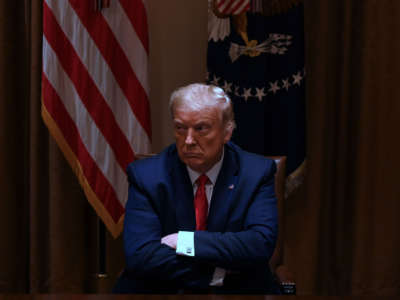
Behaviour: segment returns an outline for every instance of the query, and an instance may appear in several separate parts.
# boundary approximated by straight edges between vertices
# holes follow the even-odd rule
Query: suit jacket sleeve
[[[177,256],[173,249],[165,245],[161,244],[162,232],[161,224],[158,216],[153,207],[148,195],[135,172],[134,164],[128,167],[129,193],[124,223],[124,244],[126,259],[127,270],[130,275],[136,278],[145,279],[168,280],[176,282],[179,286],[188,287],[207,287],[211,279],[212,271],[211,266],[206,269],[187,257]]]
[[[216,266],[228,269],[235,269],[239,270],[264,267],[267,265],[275,247],[277,235],[277,212],[274,182],[274,174],[276,170],[276,166],[274,162],[269,164],[259,182],[252,196],[247,195],[250,201],[247,213],[244,217],[242,230],[237,232],[218,232],[196,231],[194,237],[195,250],[196,260],[210,263]],[[239,197],[245,198],[246,194],[239,194]]]

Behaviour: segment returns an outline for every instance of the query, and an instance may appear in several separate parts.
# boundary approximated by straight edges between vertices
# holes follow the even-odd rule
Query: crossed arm
[[[151,277],[175,281],[186,287],[207,287],[210,281],[215,267],[239,270],[252,268],[267,264],[275,245],[277,226],[276,200],[274,194],[274,185],[273,174],[266,174],[260,182],[247,209],[247,213],[243,220],[243,230],[238,232],[218,232],[196,231],[194,235],[195,257],[187,257],[176,255],[177,232],[163,237],[160,220],[142,186],[131,169],[129,175],[130,182],[129,195],[129,200],[126,206],[124,236],[127,270],[136,277],[147,278]]]

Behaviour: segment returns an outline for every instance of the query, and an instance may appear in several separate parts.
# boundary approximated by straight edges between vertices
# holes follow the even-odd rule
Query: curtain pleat
[[[1,1],[0,6],[0,65],[0,188],[2,192],[0,204],[0,292],[61,293],[102,292],[110,291],[112,285],[123,266],[121,239],[114,240],[109,234],[106,235],[107,249],[107,269],[109,278],[100,280],[96,278],[98,267],[98,219],[86,200],[77,180],[56,144],[50,137],[41,117],[41,111],[42,1]]]
[[[400,259],[396,253],[400,253],[400,219],[395,216],[400,209],[398,181],[400,140],[398,136],[400,107],[398,83],[400,76],[399,40],[400,28],[400,1],[323,1],[311,0],[305,2],[305,20],[308,122],[308,169],[307,180],[302,192],[288,202],[287,250],[285,254],[288,263],[297,275],[299,292],[306,294],[339,295],[400,295]]]

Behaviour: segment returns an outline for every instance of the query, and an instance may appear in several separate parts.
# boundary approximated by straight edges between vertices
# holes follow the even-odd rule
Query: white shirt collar
[[[222,166],[222,164],[224,156],[224,147],[222,153],[221,158],[210,170],[205,173],[213,185],[215,185],[218,175]],[[203,174],[197,172],[193,170],[188,166],[186,165],[192,185],[194,185],[199,176]]]

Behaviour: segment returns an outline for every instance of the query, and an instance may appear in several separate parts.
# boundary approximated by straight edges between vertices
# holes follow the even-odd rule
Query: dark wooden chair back
[[[275,176],[275,191],[277,199],[278,214],[279,220],[279,230],[277,244],[269,263],[270,267],[276,278],[280,286],[281,292],[284,294],[292,294],[292,295],[296,293],[296,286],[293,275],[288,268],[284,263],[284,252],[285,230],[285,215],[284,211],[285,197],[286,171],[286,156],[268,156],[266,157],[272,159],[276,162],[277,168]]]

